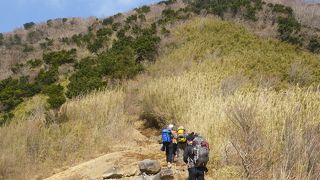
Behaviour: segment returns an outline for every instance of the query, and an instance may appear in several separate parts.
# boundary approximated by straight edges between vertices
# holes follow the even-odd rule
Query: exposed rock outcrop
[[[159,162],[160,161],[152,160],[146,159],[148,160],[144,160],[140,162],[139,163],[139,168],[142,173],[145,173],[149,175],[152,174],[156,174],[160,172],[161,170],[161,166]]]

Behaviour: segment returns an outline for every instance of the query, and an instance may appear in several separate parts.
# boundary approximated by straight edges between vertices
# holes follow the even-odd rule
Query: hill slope
[[[218,179],[242,178],[267,179],[316,179],[319,171],[320,133],[318,128],[319,122],[319,97],[320,57],[303,48],[304,44],[289,44],[300,38],[306,32],[303,26],[297,35],[295,29],[285,36],[279,36],[276,28],[274,32],[280,40],[257,36],[261,30],[258,22],[247,19],[248,8],[232,16],[228,10],[222,9],[224,19],[232,22],[223,21],[208,10],[216,5],[199,6],[198,1],[190,1],[192,9],[179,9],[189,7],[181,1],[176,2],[168,1],[154,6],[141,8],[127,14],[106,19],[102,22],[97,22],[87,33],[71,38],[79,43],[75,50],[69,49],[54,51],[49,50],[44,53],[40,65],[34,65],[41,72],[34,78],[7,79],[0,83],[1,110],[5,111],[3,125],[0,129],[0,154],[0,179],[29,179],[39,175],[48,176],[53,169],[72,165],[117,150],[118,143],[127,148],[139,146],[146,141],[136,129],[142,128],[144,134],[152,133],[168,123],[186,126],[190,131],[199,132],[207,138],[212,146],[209,176]],[[255,17],[263,17],[262,12],[285,11],[276,13],[273,18],[280,17],[291,19],[290,10],[282,6],[263,4],[264,11],[255,11]],[[98,50],[81,59],[79,53],[88,52],[90,45],[98,44],[101,39],[103,42]],[[144,127],[138,127],[134,124],[142,120],[146,122]],[[121,22],[119,29],[110,31],[118,21]],[[138,12],[144,12],[146,19],[134,15]],[[289,27],[297,27],[295,21],[282,21],[293,22]],[[239,19],[244,25],[234,24]],[[32,66],[38,61],[34,61],[27,66]],[[256,7],[257,3],[252,3],[252,7]],[[266,18],[266,23],[273,19]]]

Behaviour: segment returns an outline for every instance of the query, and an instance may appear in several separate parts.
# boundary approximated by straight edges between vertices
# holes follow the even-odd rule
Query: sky
[[[113,15],[119,12],[125,12],[129,10],[140,6],[155,3],[160,1],[158,0],[1,0],[0,13],[0,32],[9,32],[19,27],[22,27],[24,23],[31,22],[39,23],[40,22],[46,22],[46,20],[51,19],[69,17],[85,17],[94,16],[101,17]]]

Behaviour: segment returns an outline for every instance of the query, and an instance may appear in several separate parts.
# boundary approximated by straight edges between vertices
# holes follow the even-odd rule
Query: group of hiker
[[[209,160],[209,145],[207,141],[202,137],[198,134],[193,132],[187,133],[186,129],[182,126],[181,126],[176,129],[173,124],[169,124],[166,128],[163,129],[161,134],[162,140],[162,145],[161,150],[166,152],[166,159],[168,168],[171,168],[173,163],[180,158],[187,164],[188,168],[189,176],[189,180],[204,180],[204,175],[208,170],[206,166]]]

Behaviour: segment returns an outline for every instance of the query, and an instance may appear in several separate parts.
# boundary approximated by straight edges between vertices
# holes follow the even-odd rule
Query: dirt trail
[[[110,153],[72,167],[71,167],[64,171],[56,174],[46,179],[47,180],[77,180],[82,179],[87,180],[93,180],[97,179],[102,180],[105,173],[108,169],[121,167],[129,172],[133,169],[138,169],[138,162],[147,159],[158,160],[163,168],[166,168],[165,155],[160,149],[160,144],[156,142],[156,138],[154,137],[148,140],[140,146],[134,146],[126,147],[125,146],[126,150],[119,150],[118,152]],[[183,163],[179,162],[173,168],[175,175],[176,179],[186,179],[186,167]],[[132,177],[122,178],[123,179],[137,179],[137,176]],[[151,134],[151,130],[149,129],[149,130]]]

